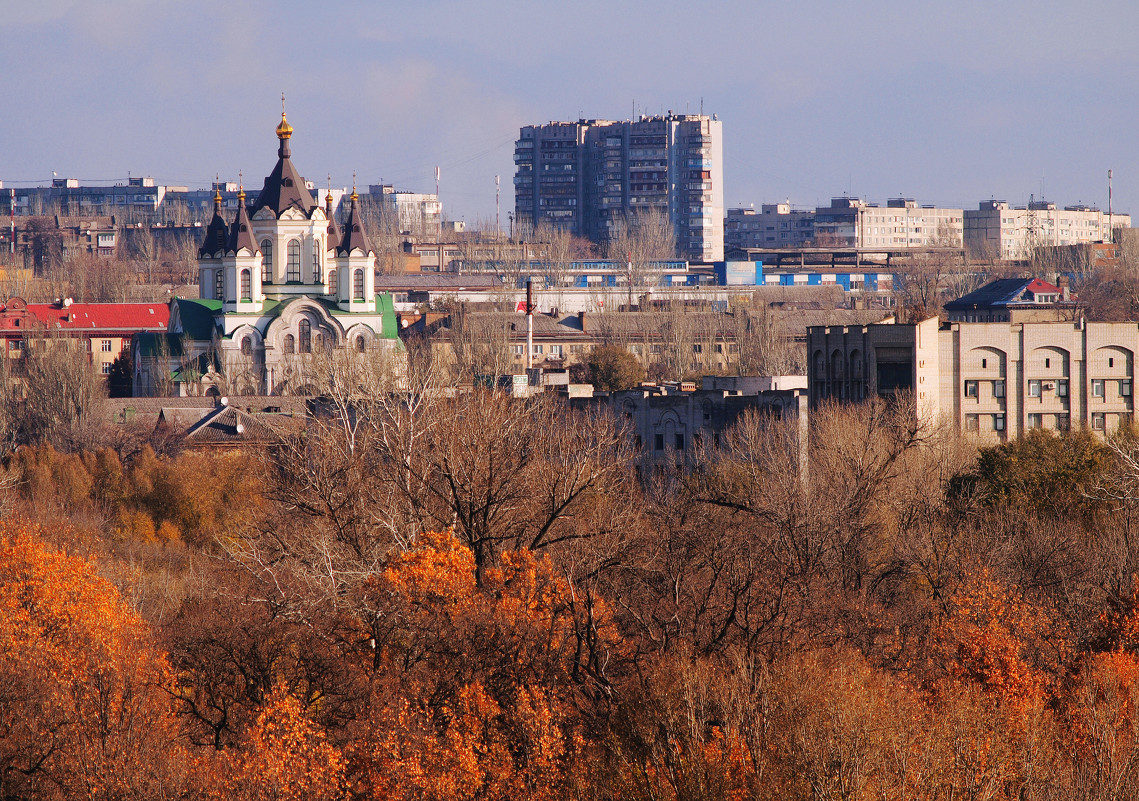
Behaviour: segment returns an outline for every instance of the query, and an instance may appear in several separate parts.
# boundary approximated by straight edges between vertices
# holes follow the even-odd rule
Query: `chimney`
[[[584,311],[579,311],[577,315],[580,327],[584,331],[585,326],[585,322],[586,312]]]

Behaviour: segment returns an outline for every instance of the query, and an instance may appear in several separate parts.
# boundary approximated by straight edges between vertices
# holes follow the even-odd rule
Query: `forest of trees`
[[[824,407],[812,414],[806,475],[800,469],[796,432],[784,422],[747,415],[686,472],[637,476],[629,443],[617,421],[543,398],[521,401],[486,391],[446,398],[423,376],[410,375],[405,393],[373,391],[357,376],[330,390],[329,414],[260,451],[184,451],[141,430],[56,439],[50,431],[8,453],[0,479],[0,796],[6,799],[598,799],[1118,799],[1139,795],[1139,441],[1125,432],[1105,442],[1085,432],[1033,432],[1020,440],[980,451],[951,432],[920,427],[906,400]]]

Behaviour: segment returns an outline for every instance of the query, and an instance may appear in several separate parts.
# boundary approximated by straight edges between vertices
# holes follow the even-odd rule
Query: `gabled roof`
[[[268,443],[278,439],[283,431],[301,425],[288,414],[250,413],[230,405],[216,407],[189,427],[185,434],[186,445],[208,446]]]
[[[357,248],[366,254],[374,252],[369,240],[363,227],[362,216],[359,212],[358,205],[358,197],[354,188],[351,199],[350,213],[336,251],[338,255],[349,254]]]
[[[291,162],[289,145],[292,129],[285,121],[282,114],[282,124],[276,129],[279,140],[278,161],[273,170],[265,179],[264,187],[259,194],[255,204],[249,213],[252,217],[262,208],[270,208],[278,218],[288,208],[296,208],[307,216],[317,205],[312,195],[306,187],[303,179]]]
[[[220,193],[215,198],[215,207],[214,214],[207,228],[205,236],[199,251],[199,257],[210,257],[221,251],[225,251],[228,242],[227,225],[221,214],[221,206]]]
[[[227,251],[235,253],[244,247],[252,254],[259,253],[259,246],[254,238],[251,224],[244,200],[244,192],[240,192],[239,197],[238,211],[230,230]]]
[[[119,303],[72,303],[66,306],[59,304],[27,304],[27,310],[49,329],[130,334],[147,331],[162,332],[166,330],[170,319],[170,308],[165,304]]]
[[[995,280],[984,286],[944,305],[945,311],[960,311],[1004,307],[1010,305],[1036,303],[1035,296],[1042,294],[1060,295],[1060,288],[1036,278],[1009,278]]]

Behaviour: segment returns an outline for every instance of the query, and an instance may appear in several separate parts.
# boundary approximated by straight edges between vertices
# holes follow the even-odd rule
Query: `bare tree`
[[[649,284],[650,267],[653,262],[676,258],[676,247],[675,234],[666,212],[658,209],[652,209],[632,213],[618,222],[611,236],[607,250],[610,259],[622,261],[628,265],[631,287],[643,287]]]

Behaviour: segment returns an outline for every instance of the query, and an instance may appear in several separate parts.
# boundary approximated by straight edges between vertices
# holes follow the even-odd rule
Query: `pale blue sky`
[[[716,112],[724,124],[725,199],[727,206],[783,200],[807,208],[848,191],[874,201],[905,194],[923,203],[970,207],[991,196],[1023,204],[1031,192],[1062,203],[1106,203],[1106,171],[1115,170],[1115,210],[1139,213],[1139,161],[1134,144],[1139,113],[1139,3],[887,2],[526,2],[211,2],[0,0],[0,179],[8,186],[66,176],[110,182],[142,173],[165,183],[208,184],[216,173],[258,186],[274,163],[280,92],[286,92],[295,164],[309,179],[346,186],[356,170],[361,185],[383,181],[416,191],[434,191],[433,166],[441,165],[444,208],[453,219],[494,219],[494,175],[503,176],[503,225],[512,206],[513,142],[521,125],[582,116],[625,119],[634,112],[697,111]]]

